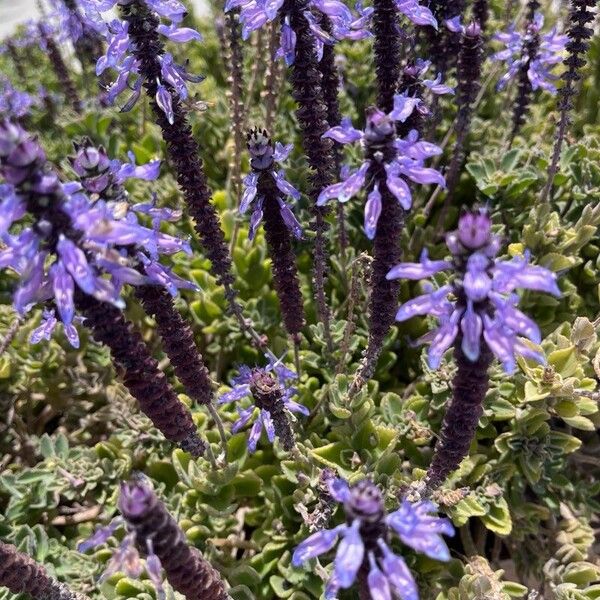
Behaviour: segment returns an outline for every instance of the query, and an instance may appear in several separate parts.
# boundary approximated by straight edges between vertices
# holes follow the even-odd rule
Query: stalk
[[[590,12],[597,4],[596,0],[571,0],[571,6],[569,16],[569,26],[567,30],[569,41],[566,47],[568,55],[563,62],[567,70],[562,75],[564,84],[559,91],[559,104],[560,118],[558,126],[551,160],[548,172],[548,178],[540,198],[541,202],[546,202],[550,196],[555,175],[558,173],[560,156],[565,137],[571,123],[570,114],[574,106],[573,99],[577,92],[577,83],[581,78],[581,71],[586,64],[585,56],[590,46],[590,39],[595,31],[589,26],[595,19],[594,13]]]
[[[144,86],[157,123],[161,129],[167,148],[169,158],[174,168],[175,174],[207,256],[211,262],[211,271],[219,284],[223,285],[231,313],[235,316],[242,329],[248,333],[258,347],[264,349],[266,341],[255,332],[250,323],[244,318],[242,308],[236,300],[237,293],[233,287],[234,279],[230,254],[221,228],[216,210],[211,201],[211,192],[204,172],[199,146],[192,134],[187,111],[176,93],[171,93],[174,119],[172,124],[155,101],[158,88],[157,80],[161,78],[161,67],[157,57],[164,53],[164,46],[157,31],[159,20],[149,9],[144,0],[134,0],[126,5],[121,5],[123,16],[129,24],[129,35],[135,44],[134,54],[140,62],[140,71],[145,78]]]
[[[461,47],[458,61],[457,72],[458,83],[457,92],[458,113],[455,125],[456,135],[456,140],[450,164],[446,178],[447,186],[447,194],[440,215],[439,222],[441,226],[444,222],[446,213],[452,201],[454,192],[460,176],[460,169],[466,157],[465,143],[469,134],[474,105],[480,86],[480,82],[483,60],[483,45],[480,25],[473,23],[466,28],[461,39]]]
[[[335,49],[333,45],[324,45],[322,60],[318,63],[321,74],[324,101],[327,111],[327,121],[330,128],[340,124],[342,117],[339,104],[338,92],[340,84],[339,73],[335,63]],[[346,227],[346,221],[344,203],[337,202],[338,236],[341,254],[345,258],[349,242]],[[342,156],[341,145],[334,141],[333,152],[336,172],[340,171]],[[328,33],[332,34],[332,25],[330,19],[324,14],[321,23],[322,29]]]
[[[388,280],[386,276],[390,269],[400,261],[401,255],[400,237],[404,223],[404,212],[394,195],[388,190],[386,181],[387,177],[382,164],[374,160],[367,176],[367,180],[372,182],[369,191],[377,184],[381,195],[382,209],[374,239],[371,278],[371,291],[369,311],[369,340],[361,365],[349,391],[350,398],[354,396],[374,374],[385,338],[393,325],[400,285],[397,280]],[[398,15],[394,0],[375,0],[374,4],[373,25],[375,61],[378,91],[378,107],[387,114],[392,110],[401,70],[400,56],[401,50],[401,41],[398,26]],[[367,148],[367,153],[390,151],[385,142],[375,148]]]
[[[527,4],[528,16],[527,27],[529,34],[529,38],[523,50],[526,57],[526,60],[519,70],[517,82],[518,87],[513,110],[512,123],[512,128],[510,136],[511,145],[525,121],[531,101],[533,93],[533,88],[528,74],[531,64],[536,58],[539,52],[540,42],[540,36],[533,26],[536,11],[540,5],[536,0],[532,0]]]
[[[319,71],[314,39],[304,12],[309,10],[308,0],[286,0],[283,12],[289,16],[291,27],[296,35],[296,51],[295,60],[290,70],[290,78],[293,96],[298,106],[296,114],[301,130],[304,150],[311,170],[309,198],[311,202],[311,212],[314,220],[311,225],[315,233],[313,253],[313,277],[316,306],[318,318],[323,325],[327,350],[331,355],[334,349],[330,328],[330,311],[327,301],[325,289],[328,268],[327,263],[328,256],[326,234],[329,227],[325,220],[329,210],[325,207],[316,207],[316,201],[321,190],[334,182],[334,160],[331,141],[321,136],[328,130],[327,115],[327,107],[325,106],[321,75]]]
[[[39,30],[42,38],[46,46],[48,52],[48,56],[67,100],[73,109],[77,114],[81,114],[82,110],[82,103],[68,69],[61,53],[58,47],[52,37],[46,33],[44,26],[40,23]]]
[[[78,291],[75,297],[76,306],[86,319],[86,325],[92,330],[94,339],[110,348],[113,359],[122,372],[123,381],[128,390],[138,402],[142,411],[146,414],[167,439],[178,444],[195,457],[202,456],[206,449],[206,444],[199,438],[189,410],[180,402],[160,368],[157,361],[151,355],[139,332],[135,331],[132,324],[126,320],[121,311],[111,305],[99,301]]]
[[[20,80],[21,85],[25,85],[27,82],[27,75],[24,66],[22,58],[19,53],[12,39],[7,39],[5,43],[8,52],[15,67],[16,72]]]

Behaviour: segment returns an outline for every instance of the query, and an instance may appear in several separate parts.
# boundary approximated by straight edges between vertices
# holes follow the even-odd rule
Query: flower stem
[[[458,370],[452,383],[452,399],[444,417],[439,439],[436,445],[432,461],[425,478],[428,495],[442,484],[450,474],[456,470],[464,458],[468,455],[470,446],[473,440],[479,420],[483,412],[483,404],[489,385],[489,369],[493,356],[486,343],[482,340],[479,358],[472,363],[461,350],[461,339],[457,339],[454,350],[454,355]]]

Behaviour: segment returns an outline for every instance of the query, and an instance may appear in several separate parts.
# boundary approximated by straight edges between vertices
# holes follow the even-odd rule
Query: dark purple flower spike
[[[291,398],[298,391],[289,384],[297,378],[297,374],[284,366],[280,360],[274,360],[269,357],[269,365],[265,368],[250,368],[244,365],[240,367],[238,376],[231,380],[232,389],[219,397],[218,404],[227,404],[247,398],[252,398],[252,402],[248,408],[237,408],[239,419],[233,424],[232,432],[237,433],[253,421],[247,444],[249,452],[255,452],[264,428],[270,443],[278,436],[284,450],[289,451],[295,447],[294,435],[289,422],[288,414],[294,413],[308,416],[309,410]],[[258,415],[254,417],[258,408]]]
[[[316,306],[318,318],[323,325],[328,353],[333,353],[333,343],[330,328],[330,313],[325,290],[328,266],[327,235],[328,225],[325,220],[328,213],[328,209],[315,205],[321,190],[333,182],[335,164],[331,141],[322,137],[328,128],[327,114],[322,85],[322,77],[319,71],[316,45],[313,33],[305,15],[309,9],[309,2],[305,0],[286,0],[283,9],[282,22],[295,38],[294,59],[289,76],[292,88],[292,94],[297,104],[296,116],[301,130],[304,150],[311,170],[309,200],[313,220],[311,227],[315,233],[313,252],[313,275]]]
[[[273,267],[273,278],[286,328],[295,345],[299,344],[301,331],[304,324],[304,315],[303,300],[292,242],[292,238],[300,239],[302,235],[302,228],[294,215],[289,200],[293,203],[299,200],[300,194],[285,178],[285,173],[277,167],[286,160],[293,145],[283,146],[279,143],[273,144],[265,130],[254,129],[247,134],[247,143],[252,171],[244,180],[245,188],[240,209],[242,213],[251,208],[250,229],[250,240],[254,237],[260,221],[264,222],[265,234]]]
[[[430,260],[424,250],[420,263],[400,263],[389,272],[388,278],[418,280],[427,278],[444,271],[452,271],[450,282],[438,289],[432,288],[425,294],[407,302],[399,308],[395,320],[404,321],[418,315],[430,315],[439,320],[439,326],[421,338],[417,343],[429,343],[428,359],[431,369],[438,368],[445,352],[452,346],[458,370],[453,383],[453,398],[445,416],[441,434],[427,478],[429,488],[433,489],[442,483],[449,474],[455,470],[467,453],[475,432],[488,386],[488,369],[495,355],[507,373],[515,371],[517,355],[543,363],[544,356],[523,342],[520,338],[525,337],[537,344],[542,336],[536,323],[516,308],[519,298],[514,292],[519,288],[540,291],[560,296],[555,274],[542,267],[528,264],[528,256],[505,261],[496,258],[501,246],[501,240],[491,232],[491,219],[485,210],[464,212],[459,220],[458,230],[447,235],[447,244],[452,260]]]
[[[570,113],[573,108],[573,98],[577,93],[577,83],[582,77],[581,72],[587,62],[585,57],[590,46],[590,40],[594,33],[594,29],[590,25],[596,20],[596,14],[592,11],[597,4],[597,0],[571,0],[567,33],[568,40],[566,44],[567,55],[563,62],[566,69],[561,77],[564,83],[559,92],[559,103],[560,119],[556,133],[556,137],[548,172],[548,178],[540,198],[543,203],[548,199],[552,190],[555,175],[558,173],[560,156],[565,136],[570,124]]]
[[[93,535],[78,546],[80,552],[105,544],[118,528],[125,524],[128,533],[123,539],[102,576],[101,582],[119,570],[135,579],[141,575],[143,567],[140,555],[145,558],[145,569],[155,588],[159,599],[164,600],[165,596],[162,580],[163,568],[170,585],[189,600],[225,600],[229,598],[220,575],[201,554],[199,550],[187,543],[185,534],[153,490],[149,481],[139,473],[131,481],[122,483],[118,506],[123,518],[114,519],[108,526],[98,529]]]
[[[78,114],[82,112],[82,103],[73,80],[59,48],[53,38],[53,33],[51,27],[44,23],[40,23],[39,28],[41,43],[44,48],[47,52],[48,56],[61,87],[67,99],[74,111]]]
[[[0,173],[8,183],[0,187],[0,209],[2,233],[6,248],[0,254],[0,267],[13,269],[20,276],[20,284],[14,295],[14,304],[19,314],[24,314],[37,303],[52,303],[58,312],[69,341],[77,347],[78,337],[74,324],[76,308],[84,317],[96,340],[108,346],[117,365],[123,372],[124,383],[140,404],[142,410],[166,437],[197,456],[204,452],[205,444],[198,436],[190,413],[178,399],[141,337],[116,306],[123,306],[117,287],[102,275],[120,269],[118,246],[126,244],[156,244],[157,233],[135,223],[118,221],[101,206],[93,206],[83,194],[75,192],[69,196],[67,191],[79,185],[62,185],[55,174],[46,164],[45,155],[37,141],[17,126],[5,121],[0,126]],[[49,336],[57,321],[53,311],[47,311],[41,329],[33,333],[35,340]],[[23,228],[12,236],[9,228],[27,212],[34,217],[34,226]],[[128,283],[145,283],[144,275],[133,269],[127,269]]]
[[[480,86],[480,81],[484,56],[482,31],[480,26],[475,20],[467,26],[460,25],[460,19],[454,19],[452,25],[448,25],[460,33],[460,51],[458,56],[457,75],[458,82],[457,91],[457,99],[458,113],[455,124],[456,138],[451,160],[446,177],[448,191],[444,203],[438,222],[443,225],[447,211],[452,202],[454,191],[459,180],[461,167],[466,157],[465,147],[471,124],[475,102]]]
[[[330,495],[338,502],[342,503],[346,517],[346,523],[333,529],[317,531],[301,543],[295,550],[292,557],[292,565],[299,567],[308,561],[330,551],[337,546],[333,572],[325,591],[325,599],[330,600],[336,598],[340,589],[347,589],[357,583],[361,599],[389,599],[397,597],[407,600],[419,600],[417,584],[403,558],[393,552],[389,546],[390,538],[395,534],[406,546],[435,560],[448,561],[451,555],[441,535],[454,536],[454,529],[450,521],[430,514],[436,511],[434,504],[428,501],[415,503],[403,501],[399,509],[391,513],[386,512],[382,492],[369,480],[364,480],[350,487],[342,479],[330,479],[329,484]]]
[[[49,576],[45,568],[26,555],[22,553],[14,546],[0,541],[0,586],[5,586],[13,594],[25,593],[35,600],[88,600],[86,596],[71,590],[64,584]]]
[[[208,370],[204,364],[190,326],[182,317],[175,307],[173,297],[167,290],[176,293],[179,287],[197,288],[181,279],[157,262],[156,257],[144,254],[145,260],[141,261],[140,249],[132,245],[124,247],[125,253],[133,262],[139,270],[146,273],[150,280],[150,284],[137,286],[135,292],[148,314],[154,317],[164,348],[177,376],[183,385],[188,395],[199,403],[205,405],[211,404],[213,397],[212,384]],[[133,213],[151,216],[154,228],[158,231],[162,220],[174,221],[181,217],[181,212],[157,207],[150,202],[132,206],[127,203],[128,195],[122,183],[129,178],[153,180],[159,176],[160,160],[139,166],[110,159],[102,147],[97,148],[87,139],[80,144],[76,145],[77,154],[70,160],[84,189],[97,195],[98,199],[113,205],[116,212],[122,212],[129,221],[136,218]],[[169,245],[174,245],[178,242],[174,237]],[[187,242],[181,247],[186,250]]]
[[[567,36],[558,34],[555,28],[543,36],[541,32],[544,22],[543,14],[536,11],[539,6],[539,2],[533,1],[528,4],[529,19],[526,24],[525,32],[521,34],[516,31],[513,23],[507,32],[496,34],[494,39],[506,45],[506,49],[496,53],[492,56],[492,60],[507,62],[508,70],[498,83],[498,89],[502,89],[513,79],[517,80],[518,89],[513,112],[513,126],[510,139],[512,141],[518,133],[525,120],[534,91],[541,89],[550,93],[555,94],[557,90],[554,84],[556,78],[551,72],[561,61],[563,51],[568,40]]]

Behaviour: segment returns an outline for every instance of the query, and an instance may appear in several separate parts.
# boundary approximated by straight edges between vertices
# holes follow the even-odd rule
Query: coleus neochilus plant
[[[507,261],[497,257],[502,245],[501,238],[492,232],[491,218],[484,208],[462,213],[457,230],[446,235],[446,243],[451,256],[451,260],[429,260],[427,251],[423,251],[420,263],[400,263],[387,274],[390,279],[421,280],[449,270],[448,282],[437,288],[429,284],[429,292],[401,305],[396,316],[396,321],[405,321],[419,315],[432,315],[439,321],[439,326],[419,339],[418,343],[429,343],[428,362],[432,369],[438,368],[446,351],[453,347],[457,371],[452,384],[452,398],[445,415],[439,440],[425,480],[428,490],[433,491],[456,469],[467,454],[483,409],[483,403],[489,384],[489,368],[495,356],[508,374],[515,370],[518,356],[544,363],[545,357],[539,350],[523,341],[522,336],[538,344],[541,340],[541,333],[536,323],[517,308],[519,298],[514,291],[520,288],[560,295],[556,275],[543,267],[529,264],[529,255],[519,256]]]
[[[318,198],[318,204],[323,204],[334,198],[341,202],[346,202],[364,190],[367,194],[364,215],[364,229],[368,238],[374,240],[374,255],[369,326],[369,341],[361,367],[355,378],[351,392],[353,396],[373,374],[385,338],[394,320],[395,304],[397,300],[397,285],[390,285],[386,275],[400,253],[399,238],[404,213],[410,209],[412,204],[412,193],[408,182],[424,185],[434,183],[445,186],[444,176],[438,171],[425,165],[426,160],[441,153],[441,149],[432,143],[419,140],[419,133],[413,129],[404,139],[397,136],[397,124],[402,124],[416,108],[421,99],[397,94],[394,98],[394,108],[388,115],[374,107],[367,110],[365,131],[356,130],[349,119],[344,119],[341,125],[330,129],[325,135],[343,144],[361,143],[364,150],[364,160],[359,168],[352,172],[348,166],[342,172],[343,181],[324,188]]]
[[[134,285],[150,281],[148,275],[122,263],[118,247],[127,244],[160,247],[164,241],[171,247],[172,238],[133,222],[117,221],[110,209],[100,204],[93,205],[78,185],[63,185],[56,174],[47,164],[45,153],[37,141],[19,126],[5,120],[0,126],[0,172],[6,183],[0,186],[2,234],[6,247],[0,254],[0,265],[15,272],[20,280],[13,297],[15,310],[23,316],[37,303],[49,306],[39,330],[33,334],[40,338],[50,336],[57,323],[55,309],[60,316],[64,331],[72,345],[79,346],[79,338],[74,324],[76,309],[84,317],[96,340],[109,346],[115,363],[123,370],[124,383],[139,403],[142,410],[165,436],[197,456],[205,452],[206,444],[199,438],[189,410],[180,402],[140,335],[120,312],[124,304],[118,292],[123,281]],[[27,214],[33,218],[33,225],[22,227],[13,234],[10,229]],[[156,258],[150,257],[144,269],[157,263]]]
[[[262,347],[264,342],[245,317],[236,297],[231,258],[215,207],[211,201],[212,194],[205,175],[198,142],[193,137],[188,115],[184,102],[188,97],[187,82],[201,82],[203,77],[190,74],[185,67],[176,63],[172,54],[167,52],[161,36],[178,43],[201,40],[200,34],[191,28],[180,26],[187,9],[178,2],[164,2],[160,0],[91,0],[85,5],[88,18],[102,23],[100,12],[119,6],[123,19],[111,22],[107,29],[107,54],[98,60],[97,72],[101,73],[108,68],[117,69],[117,79],[108,91],[108,100],[113,101],[128,88],[130,79],[136,79],[132,85],[133,93],[122,110],[131,110],[145,89],[157,123],[161,129],[174,170],[196,230],[211,264],[211,270],[220,285],[224,286],[226,299],[241,328],[251,336],[257,346]]]

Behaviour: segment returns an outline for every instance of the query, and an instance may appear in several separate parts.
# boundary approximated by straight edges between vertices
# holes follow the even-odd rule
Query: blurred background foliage
[[[362,202],[351,201],[346,210],[351,247],[340,251],[337,222],[332,218],[330,291],[336,353],[327,354],[322,329],[316,325],[310,285],[310,243],[300,241],[296,247],[309,325],[302,346],[299,400],[314,411],[309,420],[295,423],[299,450],[291,455],[264,442],[253,456],[247,453],[244,432],[230,437],[221,471],[170,446],[139,411],[118,380],[107,351],[84,335],[77,351],[58,338],[32,347],[27,340],[41,317],[37,313],[21,324],[11,345],[0,358],[0,538],[16,543],[74,588],[95,598],[152,600],[156,594],[147,580],[133,581],[118,572],[99,587],[95,582],[119,540],[88,556],[75,551],[76,544],[115,515],[118,483],[137,469],[148,475],[188,536],[229,580],[234,600],[318,599],[329,567],[308,572],[290,567],[290,552],[304,536],[312,515],[325,510],[319,484],[320,469],[330,468],[352,481],[368,475],[385,488],[390,508],[427,467],[439,429],[454,370],[450,361],[434,372],[427,367],[421,350],[409,343],[425,331],[427,318],[399,324],[388,338],[374,381],[348,405],[348,383],[365,347],[370,245],[361,231]],[[520,136],[509,150],[507,141],[514,90],[495,93],[498,68],[487,60],[483,88],[470,141],[470,154],[450,211],[440,223],[442,196],[425,212],[431,190],[420,191],[403,235],[404,260],[415,260],[425,246],[433,257],[445,256],[441,232],[454,226],[461,205],[488,204],[510,255],[529,249],[538,263],[558,273],[563,299],[526,294],[522,304],[543,328],[546,366],[521,363],[517,374],[508,378],[495,366],[483,416],[469,456],[434,498],[458,527],[449,566],[409,554],[406,560],[417,575],[423,600],[506,600],[510,599],[589,600],[600,599],[600,477],[599,401],[600,225],[600,38],[595,36],[551,205],[539,206],[536,199],[544,183],[557,115],[555,98],[539,93]],[[211,19],[197,23],[206,40],[179,48],[180,59],[189,59],[192,71],[208,75],[191,102],[192,122],[228,240],[239,230],[232,250],[238,289],[247,314],[278,355],[287,349],[262,232],[250,243],[244,218],[237,215],[229,168],[234,150],[228,103],[226,53]],[[97,85],[88,64],[83,71],[69,55],[80,91],[86,98],[85,116],[78,117],[62,104],[61,92],[44,56],[36,47],[22,50],[29,78],[14,85],[33,93],[41,83],[54,94],[54,114],[35,109],[26,120],[66,179],[72,177],[67,160],[73,141],[86,135],[122,160],[131,149],[139,162],[165,156],[161,135],[143,101],[129,114],[96,106]],[[194,240],[194,256],[174,256],[176,271],[195,280],[202,289],[199,295],[184,291],[176,306],[189,319],[214,379],[224,387],[238,365],[264,363],[227,313],[223,292],[208,273],[208,264]],[[339,45],[343,110],[358,124],[374,95],[370,42]],[[269,67],[266,33],[255,33],[245,46],[246,126],[262,125],[265,70]],[[276,140],[295,145],[288,172],[290,181],[305,191],[307,173],[293,116],[294,104],[284,84],[273,134]],[[185,208],[168,164],[157,183],[136,182],[129,190],[133,201],[143,201],[156,191],[161,205]],[[151,321],[131,298],[126,313],[139,326],[174,384],[179,386],[161,350]],[[13,280],[0,279],[0,332],[7,332],[16,319],[9,302]],[[455,110],[449,99],[430,141],[440,141],[452,126]],[[197,424],[217,449],[218,435],[204,410],[191,406]],[[506,28],[506,3],[495,1],[490,29]],[[546,10],[549,23],[564,23],[566,2]],[[190,221],[164,227],[194,237]],[[402,282],[401,301],[415,294],[418,283]],[[16,77],[8,59],[0,56],[1,71]],[[302,196],[299,219],[308,221],[307,198]],[[233,409],[223,408],[220,413],[227,423],[237,418]]]

